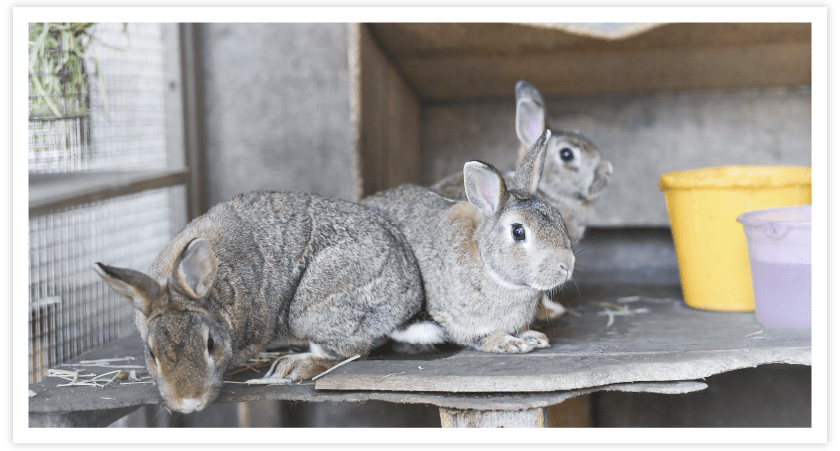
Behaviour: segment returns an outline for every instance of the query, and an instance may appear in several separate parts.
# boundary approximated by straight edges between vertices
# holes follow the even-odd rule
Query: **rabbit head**
[[[136,311],[136,322],[144,342],[147,369],[156,382],[163,398],[169,408],[184,413],[201,410],[216,398],[222,385],[223,374],[232,356],[230,326],[222,320],[211,300],[211,291],[217,270],[215,256],[206,238],[196,238],[188,243],[175,261],[172,273],[159,281],[142,272],[95,263],[94,269],[112,289],[130,301]]]
[[[607,186],[613,170],[611,163],[602,157],[600,152],[591,141],[579,133],[565,132],[554,128],[547,146],[545,162],[539,187],[541,192],[550,198],[565,198],[574,199],[588,203],[594,200]],[[545,104],[541,95],[537,89],[525,81],[520,81],[515,85],[516,103],[516,113],[515,126],[517,137],[523,145],[520,149],[520,159],[524,156],[526,150],[532,146],[547,127],[545,116]]]
[[[541,291],[549,290],[566,282],[572,275],[575,259],[563,219],[557,209],[546,201],[535,196],[551,132],[546,129],[518,165],[510,191],[506,187],[505,182],[498,170],[484,162],[474,161],[466,163],[464,169],[464,181],[467,199],[478,211],[481,217],[477,232],[478,249],[484,266],[495,281],[506,288],[515,289],[528,287]]]

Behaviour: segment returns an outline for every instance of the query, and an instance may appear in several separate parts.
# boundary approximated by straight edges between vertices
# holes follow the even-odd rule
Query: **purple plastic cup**
[[[755,304],[755,311],[759,321],[767,327],[792,328],[804,328],[811,327],[811,205],[802,205],[747,212],[738,216],[736,220],[742,224],[746,235]]]

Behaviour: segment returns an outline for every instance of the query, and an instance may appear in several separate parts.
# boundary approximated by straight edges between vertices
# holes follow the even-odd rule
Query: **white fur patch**
[[[183,398],[180,402],[177,410],[183,413],[190,413],[196,410],[203,410],[202,401],[196,398]]]
[[[566,310],[562,304],[552,301],[547,293],[543,293],[541,297],[542,304],[549,312],[549,318],[556,318],[562,315]]]
[[[413,324],[404,330],[398,331],[393,331],[387,335],[396,341],[413,344],[431,344],[444,343],[446,340],[446,335],[443,329],[437,324],[430,322],[423,322]]]
[[[325,351],[320,345],[310,342],[309,345],[309,354],[313,355],[313,356],[321,358],[330,360],[335,359]],[[305,355],[304,353],[299,355]]]

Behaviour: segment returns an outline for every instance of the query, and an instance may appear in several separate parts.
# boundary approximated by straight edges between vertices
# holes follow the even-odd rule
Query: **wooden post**
[[[469,410],[463,410],[440,408],[441,428],[544,428],[546,424],[546,408],[540,408],[517,411]]]

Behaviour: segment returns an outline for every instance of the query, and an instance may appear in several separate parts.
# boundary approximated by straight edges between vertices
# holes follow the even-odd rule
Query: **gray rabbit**
[[[256,356],[270,342],[276,339],[310,343],[309,352],[282,357],[271,376],[293,380],[312,378],[345,358],[368,352],[374,341],[390,333],[399,333],[422,308],[423,294],[417,262],[400,231],[378,215],[356,204],[303,193],[258,192],[241,195],[214,207],[188,225],[171,241],[146,273],[95,263],[94,270],[118,293],[128,299],[136,310],[136,323],[145,344],[147,366],[169,408],[185,413],[202,409],[217,397],[225,370]]]
[[[600,152],[590,140],[578,133],[560,131],[554,127],[548,146],[544,167],[536,195],[552,204],[559,210],[564,220],[573,246],[577,245],[585,233],[588,212],[593,202],[605,190],[613,171],[611,163],[602,157]],[[515,131],[520,142],[519,155],[520,160],[546,128],[546,116],[545,103],[539,91],[528,82],[520,81],[515,85],[516,108]],[[463,172],[445,178],[431,186],[432,190],[445,197],[458,200],[466,200]],[[559,317],[565,310],[561,304],[552,301],[547,293],[542,302],[546,309],[543,315],[548,318]],[[511,184],[512,174],[505,174],[506,183]]]
[[[600,152],[590,140],[578,133],[564,132],[554,127],[547,148],[547,153],[542,174],[536,195],[552,204],[559,210],[565,221],[572,244],[576,246],[585,233],[588,211],[592,203],[605,190],[613,171],[611,163],[602,157]],[[520,161],[546,128],[546,120],[545,103],[539,91],[528,82],[520,81],[515,85],[516,108],[515,131],[521,144],[518,157]],[[445,197],[458,200],[466,200],[462,172],[448,176],[432,185],[431,189]],[[512,180],[513,174],[505,174],[505,180],[509,185]]]
[[[438,325],[443,329],[438,335],[456,343],[471,346],[486,352],[521,353],[548,346],[548,340],[544,334],[527,329],[542,292],[560,286],[572,276],[575,259],[562,217],[555,207],[534,195],[537,190],[550,131],[545,131],[519,164],[509,191],[500,173],[493,167],[477,160],[465,163],[464,174],[467,202],[446,199],[426,188],[404,185],[367,198],[362,203],[398,226],[408,241],[419,263],[426,297],[426,311],[434,321],[414,322],[399,335],[390,335],[396,340],[411,343],[428,343]]]

